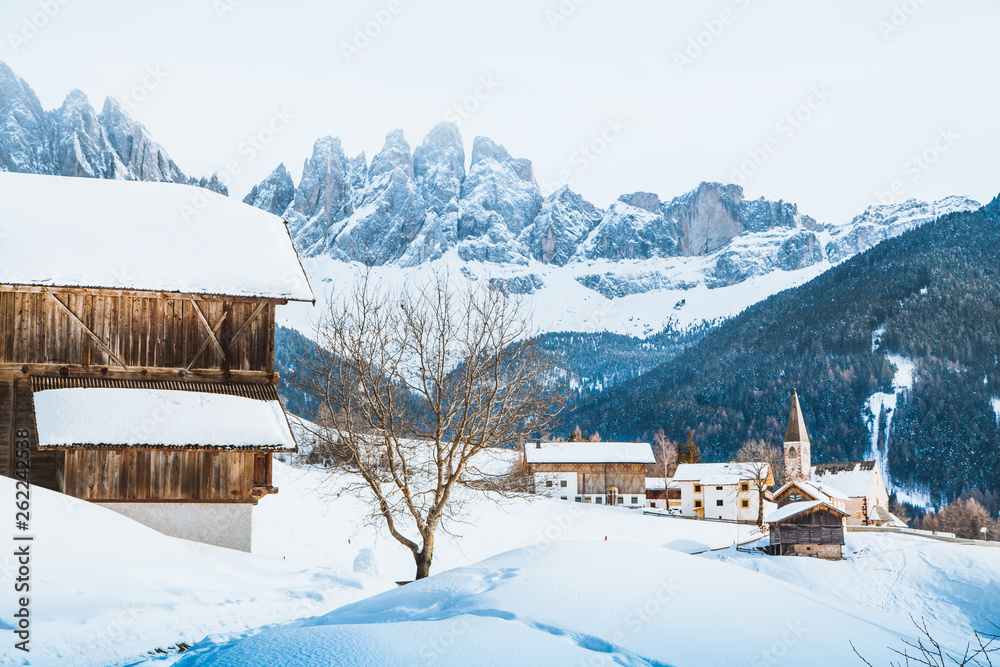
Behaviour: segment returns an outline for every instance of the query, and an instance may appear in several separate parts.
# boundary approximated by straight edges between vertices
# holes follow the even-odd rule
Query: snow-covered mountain
[[[85,94],[78,90],[72,91],[59,108],[48,111],[44,110],[33,90],[4,63],[0,61],[0,171],[97,178],[172,182],[198,185],[227,195],[225,186],[216,177],[196,179],[185,175],[142,125],[128,116],[116,100],[108,97],[100,114],[90,104]]]
[[[461,136],[456,125],[441,122],[413,151],[400,130],[389,132],[383,149],[367,165],[364,154],[347,158],[338,139],[328,136],[317,141],[297,187],[282,164],[243,200],[284,217],[301,256],[405,268],[439,260],[459,262],[464,273],[483,274],[482,265],[489,265],[508,276],[521,291],[534,291],[547,284],[542,274],[561,273],[608,298],[666,289],[719,288],[740,284],[751,278],[833,264],[947,212],[977,208],[980,204],[964,197],[952,197],[933,203],[910,200],[899,205],[875,205],[845,224],[823,224],[800,212],[793,202],[745,199],[741,186],[702,182],[696,189],[667,201],[647,191],[626,194],[603,210],[565,186],[543,198],[528,160],[512,157],[504,148],[484,136],[474,139],[468,170]],[[779,283],[794,284],[795,277]]]

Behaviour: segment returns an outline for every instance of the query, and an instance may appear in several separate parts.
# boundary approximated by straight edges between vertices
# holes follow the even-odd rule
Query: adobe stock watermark
[[[826,105],[833,96],[833,92],[824,84],[812,86],[804,101],[779,119],[774,126],[775,133],[755,147],[748,150],[745,159],[733,169],[729,178],[729,182],[742,186],[753,176],[789,141]]]
[[[541,189],[543,196],[548,196],[562,187],[571,184],[574,179],[585,172],[607,152],[611,146],[619,140],[629,126],[624,120],[617,116],[606,121],[601,130],[591,139],[579,145],[570,157],[570,166],[559,171],[555,179],[541,184]]]
[[[928,170],[942,158],[957,142],[961,137],[950,125],[946,127],[939,127],[933,141],[924,149],[911,155],[902,165],[900,177],[892,180],[886,190],[878,190],[874,192],[875,201],[884,205],[889,205],[898,203],[906,192],[910,184],[918,182]]]
[[[340,48],[345,60],[350,63],[373,43],[403,10],[404,8],[401,0],[390,0],[383,8],[370,12],[370,19],[363,24],[355,27],[353,38],[349,41],[340,41]]]
[[[61,11],[72,0],[38,0],[36,4],[37,10],[22,17],[19,30],[8,32],[8,41],[16,54],[41,32]]]
[[[168,76],[168,73],[159,65],[152,65],[146,67],[144,74],[139,82],[128,91],[119,96],[118,100],[121,106],[131,111],[135,110],[137,107],[147,100],[150,94],[162,85]]]
[[[462,123],[478,111],[484,102],[490,98],[502,86],[501,82],[492,74],[479,77],[477,84],[471,93],[459,102],[451,106],[444,114],[444,120],[451,122],[460,127]]]
[[[243,168],[252,162],[285,131],[290,127],[296,117],[284,107],[272,111],[271,117],[262,125],[258,131],[246,137],[237,148],[237,156],[227,161],[222,171],[217,173],[219,180],[225,187],[229,188],[232,178],[242,172]],[[214,195],[203,188],[197,188],[197,192],[190,203],[182,203],[179,208],[180,215],[185,222],[189,222],[195,217],[210,206]]]
[[[212,6],[219,20],[224,20],[231,14],[244,4],[244,0],[213,0]]]
[[[568,21],[587,0],[561,0],[555,8],[546,10],[545,17],[552,31],[556,31],[560,25]]]
[[[887,18],[879,19],[876,25],[883,39],[888,40],[894,34],[902,29],[920,10],[923,6],[927,4],[928,0],[904,0],[901,2],[893,5],[892,10]]]
[[[692,65],[708,51],[726,31],[728,27],[734,24],[742,12],[749,8],[754,0],[731,0],[735,8],[726,8],[720,11],[716,16],[706,19],[702,23],[702,29],[689,37],[685,46],[682,50],[672,52],[673,61],[679,72],[683,73],[686,68]]]
[[[787,622],[784,633],[770,645],[755,655],[750,662],[751,667],[765,667],[785,663],[785,659],[790,649],[799,643],[808,630],[803,624],[801,620]]]

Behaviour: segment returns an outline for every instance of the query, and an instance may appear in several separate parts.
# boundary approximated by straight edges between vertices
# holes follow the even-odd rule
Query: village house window
[[[744,492],[748,492],[749,490],[749,483],[747,482],[742,482],[741,485],[741,491]]]
[[[741,502],[741,506],[744,510],[745,509],[749,508],[749,500],[744,498]]]
[[[617,504],[624,504],[624,497],[619,496],[617,499]]]
[[[722,499],[718,499],[717,501],[716,499],[716,505],[719,507],[723,506],[724,502]]]
[[[582,502],[583,500],[581,496],[576,496],[575,498],[575,502]]]
[[[717,486],[715,487],[717,491],[722,491],[723,489],[723,487],[721,486]]]
[[[702,492],[702,488],[700,484],[695,484],[694,487],[694,493],[700,493]]]
[[[561,500],[568,500],[567,496],[561,496]]]
[[[702,507],[702,501],[700,500],[695,500],[694,503],[694,507],[697,509]]]
[[[594,502],[597,504],[602,504],[602,500],[603,500],[601,496],[595,496],[594,498]]]
[[[631,505],[632,503],[634,505],[638,503],[638,498],[636,497],[631,497]]]
[[[560,483],[560,487],[565,488],[567,487],[567,481],[565,480],[561,480]]]

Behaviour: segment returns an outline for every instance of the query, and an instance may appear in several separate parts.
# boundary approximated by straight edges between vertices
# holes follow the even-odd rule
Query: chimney
[[[535,445],[536,449],[540,449],[541,447],[541,442],[540,440],[536,440],[536,444]]]

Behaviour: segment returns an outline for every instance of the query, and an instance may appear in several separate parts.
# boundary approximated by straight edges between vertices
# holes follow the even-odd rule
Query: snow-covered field
[[[339,478],[275,462],[274,476],[281,493],[264,498],[255,510],[253,555],[168,538],[103,508],[38,489],[33,491],[32,654],[19,654],[8,640],[0,649],[0,663],[43,665],[269,665],[523,665],[532,664],[607,665],[857,664],[849,640],[875,664],[887,664],[889,647],[916,635],[908,614],[921,616],[948,646],[962,647],[970,631],[1000,617],[1000,549],[947,544],[895,535],[850,535],[845,562],[748,555],[728,546],[754,537],[746,527],[643,515],[639,512],[546,499],[485,500],[472,504],[464,522],[438,540],[432,578],[399,588],[393,582],[412,578],[412,556],[389,538],[356,522],[363,508],[354,497],[333,497]],[[149,654],[180,642],[195,646],[184,653]],[[13,595],[0,596],[4,620],[12,618]],[[0,478],[0,492],[13,496],[13,481]],[[4,579],[12,577],[14,560],[3,557]]]

